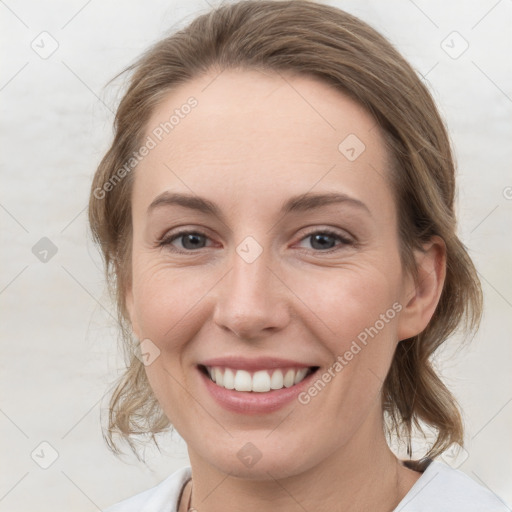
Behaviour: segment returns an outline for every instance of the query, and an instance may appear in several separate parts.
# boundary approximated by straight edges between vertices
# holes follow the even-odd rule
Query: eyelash
[[[195,250],[185,250],[177,249],[172,246],[172,242],[173,242],[181,237],[192,234],[201,236],[205,238],[209,238],[206,234],[195,230],[183,230],[163,238],[162,238],[157,241],[157,246],[161,248],[163,247],[168,246],[171,251],[176,253],[185,254],[195,253],[204,248],[202,248]],[[301,242],[314,235],[318,234],[327,235],[331,237],[336,238],[343,243],[333,248],[325,250],[313,250],[313,252],[318,253],[327,254],[335,252],[339,250],[344,246],[354,246],[355,242],[347,237],[346,237],[331,229],[323,229],[309,232],[300,239]]]

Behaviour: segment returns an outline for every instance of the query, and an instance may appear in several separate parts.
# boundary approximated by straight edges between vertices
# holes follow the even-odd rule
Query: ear
[[[405,280],[402,298],[403,307],[398,322],[398,341],[412,337],[422,332],[427,326],[434,313],[440,298],[446,275],[446,246],[442,238],[435,235],[428,243],[423,246],[423,250],[416,250],[414,254],[417,271],[417,280],[409,274]]]

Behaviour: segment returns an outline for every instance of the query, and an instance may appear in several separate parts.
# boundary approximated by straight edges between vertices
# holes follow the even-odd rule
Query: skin
[[[419,273],[418,284],[404,270],[400,262],[396,207],[388,180],[388,158],[382,137],[372,117],[344,94],[313,78],[240,70],[206,74],[173,90],[153,113],[146,135],[192,95],[199,103],[137,166],[132,197],[133,246],[132,279],[125,298],[134,332],[140,340],[150,339],[161,353],[146,369],[149,382],[167,417],[187,442],[193,476],[193,505],[201,512],[234,510],[255,511],[343,510],[347,511],[392,510],[421,475],[404,467],[387,446],[383,431],[380,394],[397,343],[424,330],[439,300],[445,274],[445,249],[441,239],[434,239],[416,256]],[[322,374],[363,330],[373,324],[396,302],[403,308],[307,406],[296,401],[273,413],[247,416],[222,409],[205,391],[195,366],[207,358],[236,354],[254,358],[261,355],[287,358],[319,366]],[[282,215],[281,205],[294,195],[335,191],[363,202],[368,210],[347,203],[326,205],[314,210]],[[148,213],[148,206],[165,191],[193,194],[216,202],[224,219],[176,205],[159,206]],[[160,248],[157,241],[184,228],[205,234],[198,249],[190,249],[182,237]],[[337,148],[348,134],[356,134],[367,148],[351,163]],[[235,249],[249,235],[264,249],[255,262],[247,263]],[[263,454],[254,467],[245,467],[236,454],[249,441]],[[349,242],[327,237],[329,255],[309,236],[329,227]],[[185,510],[190,490],[188,486],[179,510]]]

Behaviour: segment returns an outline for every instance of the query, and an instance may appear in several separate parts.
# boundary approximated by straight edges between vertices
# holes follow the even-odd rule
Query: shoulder
[[[190,479],[192,469],[188,466],[178,470],[157,485],[151,488],[113,505],[103,512],[175,512],[178,499],[185,483]]]
[[[394,512],[483,512],[510,512],[510,508],[497,496],[492,492],[478,483],[461,471],[454,469],[441,461],[432,461],[424,472],[397,507]]]

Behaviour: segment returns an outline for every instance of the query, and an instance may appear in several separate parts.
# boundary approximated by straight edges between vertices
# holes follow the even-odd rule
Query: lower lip
[[[249,415],[264,414],[273,412],[280,409],[291,402],[308,386],[311,379],[317,372],[311,373],[299,383],[288,388],[284,388],[267,392],[241,392],[233,390],[229,390],[216,384],[198,368],[197,369],[207,389],[217,403],[227,410],[233,412]]]

